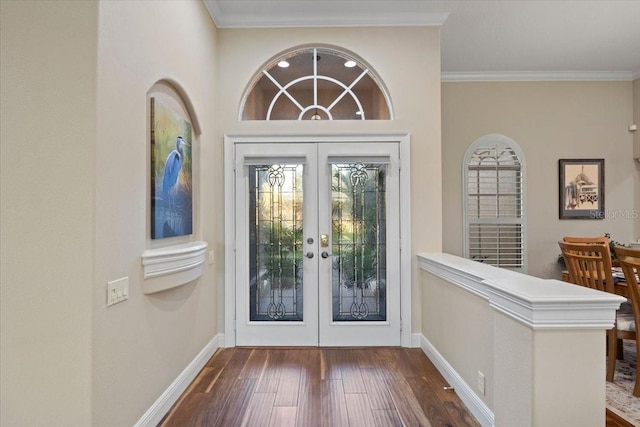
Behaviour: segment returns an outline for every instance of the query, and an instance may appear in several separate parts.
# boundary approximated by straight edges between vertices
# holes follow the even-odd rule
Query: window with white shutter
[[[486,135],[475,141],[467,150],[463,163],[465,243],[464,254],[467,258],[496,266],[526,271],[526,241],[525,180],[524,153],[514,141],[502,135]]]

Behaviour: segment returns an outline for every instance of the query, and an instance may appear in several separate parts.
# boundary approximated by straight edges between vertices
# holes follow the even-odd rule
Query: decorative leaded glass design
[[[243,99],[240,116],[242,120],[354,120],[391,119],[391,108],[389,98],[371,68],[351,55],[330,48],[304,48],[280,56],[272,61],[254,77],[249,89]]]
[[[250,281],[250,321],[303,321],[302,286],[303,259],[302,246],[302,208],[303,198],[302,183],[303,165],[273,165],[249,166],[249,199],[250,249],[249,265]]]
[[[332,164],[332,242],[333,264],[332,279],[333,321],[386,321],[386,249],[385,166],[378,164],[342,164]]]

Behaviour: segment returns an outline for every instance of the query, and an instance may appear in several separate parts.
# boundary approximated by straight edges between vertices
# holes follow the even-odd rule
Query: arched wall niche
[[[259,68],[246,87],[241,100],[238,120],[393,120],[393,107],[390,95],[382,79],[368,62],[355,53],[334,45],[311,44],[296,46],[274,55]]]
[[[181,85],[170,79],[162,79],[153,84],[147,93],[147,142],[146,159],[147,182],[146,249],[141,257],[144,270],[143,291],[147,294],[162,291],[189,283],[201,275],[208,244],[200,240],[202,235],[200,221],[200,137],[202,130],[196,112],[188,95]],[[187,193],[190,201],[190,227],[183,227],[181,220],[170,216],[167,222],[169,229],[174,228],[171,233],[165,233],[166,228],[158,227],[159,217],[168,218],[157,211],[184,201],[159,190],[164,173],[164,167],[168,162],[170,153],[174,149],[171,145],[178,138],[173,133],[163,139],[163,145],[170,144],[159,151],[152,145],[152,141],[158,143],[161,139],[156,133],[164,128],[162,124],[155,125],[161,110],[171,112],[165,116],[175,117],[165,129],[173,129],[175,122],[182,124],[186,121],[189,135],[180,135],[190,145],[181,147],[185,154],[181,168],[182,175],[188,166],[189,172],[188,179],[181,175],[177,179],[181,194]],[[183,214],[186,205],[176,208],[178,218]]]

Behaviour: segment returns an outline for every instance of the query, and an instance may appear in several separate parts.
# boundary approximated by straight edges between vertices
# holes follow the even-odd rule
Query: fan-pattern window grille
[[[524,155],[516,143],[510,139],[501,135],[487,135],[474,142],[467,151],[463,164],[465,189],[464,196],[465,228],[465,257],[500,267],[520,269],[526,269],[525,241],[526,237],[524,177]]]
[[[255,75],[241,103],[240,120],[366,120],[379,119],[388,120],[392,118],[392,110],[388,95],[372,68],[353,55],[330,48],[321,48],[316,47],[299,49],[280,55],[272,60]]]

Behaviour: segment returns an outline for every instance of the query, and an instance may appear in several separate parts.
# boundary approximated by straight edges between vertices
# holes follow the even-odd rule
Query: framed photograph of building
[[[559,159],[559,219],[603,219],[605,207],[604,166],[604,159]]]

